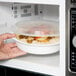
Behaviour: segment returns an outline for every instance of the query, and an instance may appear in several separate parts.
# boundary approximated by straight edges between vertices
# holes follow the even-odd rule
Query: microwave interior
[[[59,5],[53,5],[39,4],[33,4],[29,3],[31,4],[25,3],[5,3],[7,2],[3,3],[5,2],[2,3],[1,1],[0,6],[0,34],[6,33],[10,33],[11,29],[10,31],[9,26],[11,26],[15,24],[16,22],[24,20],[26,21],[27,20],[31,21],[32,20],[46,20],[58,22],[58,23],[59,24]],[[16,59],[23,61],[28,61],[30,62],[39,64],[44,65],[51,66],[55,68],[56,66],[56,68],[58,67],[59,69],[59,63],[60,63],[59,59],[60,55],[59,56],[60,50],[60,48],[56,53],[44,55],[38,55],[30,54],[28,53],[27,55],[15,58]],[[6,40],[7,43],[10,42],[14,41],[11,39],[8,40]],[[58,25],[58,27],[60,26]],[[49,51],[51,51],[50,49]],[[59,29],[60,31],[60,28]],[[60,47],[60,44],[59,45]]]

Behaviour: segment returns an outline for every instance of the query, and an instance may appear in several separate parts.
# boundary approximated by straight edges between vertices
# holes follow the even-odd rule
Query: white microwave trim
[[[61,0],[0,0],[0,2],[14,2],[23,3],[27,3],[40,4],[47,4],[56,5],[60,5],[60,2]],[[62,1],[62,2],[63,2],[64,1]]]

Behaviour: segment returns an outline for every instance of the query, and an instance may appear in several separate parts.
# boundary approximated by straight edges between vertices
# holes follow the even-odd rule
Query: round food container
[[[51,54],[56,52],[59,51],[59,26],[57,22],[53,22],[44,20],[40,20],[28,21],[24,20],[26,21],[21,21],[16,23],[13,27],[12,29],[13,33],[17,34],[16,35],[16,38],[12,38],[15,40],[18,47],[19,48],[24,51],[28,53],[35,54]]]

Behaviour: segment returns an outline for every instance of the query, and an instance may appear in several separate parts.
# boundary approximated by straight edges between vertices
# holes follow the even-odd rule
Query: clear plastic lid
[[[58,22],[55,22],[43,20],[36,20],[30,21],[24,20],[26,21],[22,21],[18,22],[13,26],[12,31],[16,34],[26,35],[29,36],[59,36],[59,26]]]

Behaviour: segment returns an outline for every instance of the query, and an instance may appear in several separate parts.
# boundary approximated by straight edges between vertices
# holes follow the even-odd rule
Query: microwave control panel
[[[70,61],[70,69],[72,72],[76,72],[76,8],[71,8],[70,11],[70,48],[69,46],[70,50],[70,59],[69,57]]]

